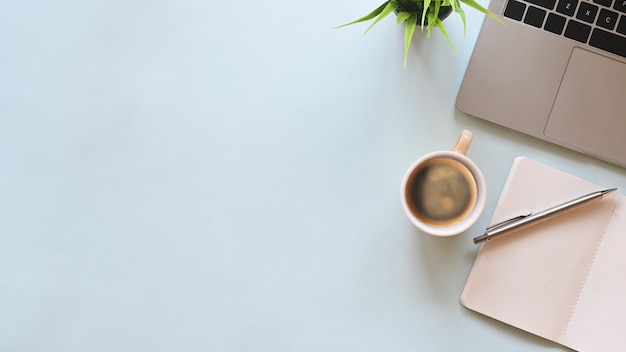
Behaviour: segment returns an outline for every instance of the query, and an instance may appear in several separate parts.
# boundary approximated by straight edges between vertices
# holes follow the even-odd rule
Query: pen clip
[[[491,231],[506,225],[519,221],[532,215],[532,211],[529,211],[528,213],[517,216],[503,221],[490,226],[486,228],[486,231]]]

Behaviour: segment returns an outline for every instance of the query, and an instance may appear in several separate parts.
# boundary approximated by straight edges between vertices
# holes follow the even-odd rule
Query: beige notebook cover
[[[615,194],[594,204],[481,246],[461,297],[461,303],[467,308],[579,351],[626,351],[626,207],[623,194]],[[519,157],[514,163],[492,218],[492,224],[533,210],[539,211],[588,193],[606,188],[527,158]]]

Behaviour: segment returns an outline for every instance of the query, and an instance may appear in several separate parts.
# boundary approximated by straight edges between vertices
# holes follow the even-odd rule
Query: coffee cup
[[[439,151],[430,153],[421,157],[413,163],[406,173],[402,182],[401,195],[403,208],[410,221],[418,228],[426,233],[437,236],[451,236],[459,234],[470,228],[479,218],[484,210],[486,199],[486,183],[483,175],[475,163],[466,156],[473,139],[473,132],[463,129],[452,151]]]

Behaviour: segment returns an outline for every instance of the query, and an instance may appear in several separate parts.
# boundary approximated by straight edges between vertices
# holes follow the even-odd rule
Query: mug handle
[[[459,136],[459,137],[452,151],[462,154],[462,155],[466,155],[471,144],[473,139],[473,134],[471,131],[467,130],[463,130]]]

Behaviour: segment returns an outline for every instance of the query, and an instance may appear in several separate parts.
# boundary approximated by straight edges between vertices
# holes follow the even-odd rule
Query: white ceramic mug
[[[460,135],[452,151],[440,151],[427,154],[415,161],[408,170],[403,178],[401,192],[403,209],[412,223],[422,231],[435,236],[451,236],[459,234],[470,228],[479,218],[484,210],[486,199],[486,183],[482,173],[475,163],[466,156],[473,139],[473,133],[468,130],[463,130]]]

